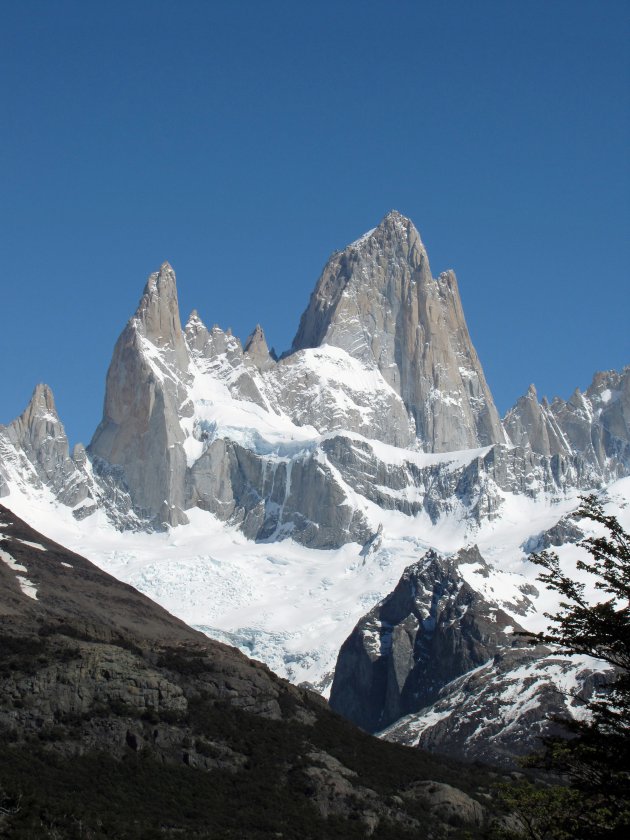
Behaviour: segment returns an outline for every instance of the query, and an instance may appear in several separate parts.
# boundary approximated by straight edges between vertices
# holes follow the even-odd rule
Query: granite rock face
[[[506,442],[505,436],[479,361],[467,329],[454,272],[446,272],[433,280],[426,251],[413,224],[399,213],[391,211],[376,228],[339,253],[333,255],[324,269],[302,319],[293,343],[294,350],[330,345],[341,348],[368,367],[376,367],[390,386],[399,394],[415,423],[418,438],[426,452],[441,452]]]
[[[74,460],[70,457],[68,440],[56,410],[54,399],[51,389],[46,384],[38,384],[35,389],[28,405],[23,414],[7,426],[0,426],[0,461],[4,461],[5,482],[9,472],[23,476],[25,481],[32,487],[47,486],[63,504],[74,506],[87,499],[90,494],[86,477],[78,468]]]
[[[187,489],[189,506],[196,505],[215,514],[218,518],[240,526],[248,538],[268,541],[290,536],[296,541],[314,548],[336,548],[348,541],[364,542],[371,535],[361,511],[348,501],[346,490],[318,451],[306,452],[286,461],[260,455],[229,440],[215,439],[190,469]]]
[[[262,327],[258,324],[248,338],[245,344],[244,351],[260,370],[267,370],[273,367],[276,361],[270,353]]]
[[[359,622],[340,650],[330,697],[330,706],[368,731],[379,731],[406,715],[430,705],[447,683],[490,660],[499,650],[525,644],[512,634],[515,627],[513,618],[486,601],[466,583],[457,568],[459,563],[484,563],[477,548],[463,549],[456,558],[445,558],[430,550],[417,564],[406,569],[394,591]]]
[[[156,526],[175,525],[188,522],[184,511],[184,478],[186,467],[186,457],[183,444],[185,438],[180,420],[191,412],[187,388],[189,383],[188,354],[179,318],[175,274],[167,262],[158,271],[150,276],[136,312],[117,341],[107,377],[103,418],[95,433],[89,448],[90,455],[121,468],[135,506],[141,516]]]
[[[571,455],[571,450],[569,444],[556,419],[546,399],[539,403],[537,393],[534,385],[530,385],[527,394],[519,399],[513,409],[509,411],[504,420],[504,426],[511,440],[517,445],[528,447],[534,452],[548,457],[554,455]]]
[[[630,467],[630,366],[620,372],[610,371],[596,373],[590,386],[584,393],[576,388],[567,402],[557,397],[550,403],[545,399],[539,404],[535,388],[531,386],[526,396],[519,399],[504,419],[505,428],[514,444],[529,447],[535,453],[545,455],[578,455],[587,464],[600,471],[606,480],[628,474]]]

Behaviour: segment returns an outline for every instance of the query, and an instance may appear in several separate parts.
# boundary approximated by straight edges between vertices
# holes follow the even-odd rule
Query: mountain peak
[[[259,369],[266,369],[270,367],[275,363],[269,351],[264,332],[260,324],[257,324],[245,343],[244,352],[248,354]]]
[[[429,451],[473,448],[506,441],[498,415],[467,329],[454,273],[447,271],[436,283],[432,277],[427,253],[413,222],[393,209],[381,221],[378,226],[342,251],[333,254],[325,267],[303,315],[293,343],[293,351],[329,344],[342,349],[371,369],[377,368],[386,382],[402,399],[415,424],[418,436]]]
[[[161,264],[158,271],[151,273],[148,278],[143,293],[143,297],[140,302],[147,296],[166,296],[170,297],[177,294],[176,285],[176,277],[175,272],[170,264],[166,261]]]
[[[389,227],[394,227],[400,230],[406,230],[410,228],[415,228],[412,221],[395,209],[392,209],[386,214],[378,225],[377,229]]]
[[[158,271],[149,276],[132,322],[138,331],[153,344],[160,348],[168,347],[174,351],[177,365],[183,370],[187,369],[188,361],[180,319],[175,272],[168,262],[163,262]]]
[[[401,247],[405,250],[404,256],[409,256],[413,251],[417,252],[417,259],[418,265],[422,258],[427,259],[426,251],[423,245],[418,231],[411,220],[396,210],[391,210],[383,218],[376,227],[369,230],[346,247],[345,251],[361,248],[369,244],[373,244],[381,250],[394,251]]]
[[[38,414],[49,413],[54,415],[58,419],[53,393],[51,387],[44,383],[38,383],[34,390],[27,409]]]

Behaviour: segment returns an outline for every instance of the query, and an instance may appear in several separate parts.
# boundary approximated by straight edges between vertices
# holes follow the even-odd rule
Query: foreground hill
[[[491,816],[488,793],[494,776],[412,749],[372,739],[330,711],[322,698],[279,679],[265,667],[191,629],[139,593],[36,532],[4,507],[0,507],[0,736],[2,740],[0,834],[6,838],[197,837],[294,837],[309,838],[482,836]]]

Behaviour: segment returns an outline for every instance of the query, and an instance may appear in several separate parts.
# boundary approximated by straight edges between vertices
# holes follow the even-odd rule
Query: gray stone
[[[267,370],[271,368],[275,365],[275,359],[271,356],[262,327],[258,324],[248,338],[245,344],[244,351],[254,363],[259,370]]]
[[[442,688],[436,700],[430,705],[401,719],[382,733],[385,739],[472,761],[480,761],[508,769],[519,767],[519,758],[540,750],[543,738],[555,736],[566,737],[566,729],[553,722],[553,718],[566,718],[583,709],[581,698],[588,699],[610,679],[610,673],[606,674],[604,665],[598,670],[591,665],[553,654],[543,646],[525,646],[499,650],[485,665],[452,681]],[[575,684],[575,695],[566,692],[566,681]]]
[[[456,558],[445,558],[430,550],[418,563],[407,568],[393,592],[361,619],[340,649],[330,696],[330,706],[368,731],[378,731],[404,716],[428,706],[448,683],[492,658],[498,650],[525,643],[512,635],[514,620],[503,611],[490,604],[466,583],[457,569],[459,563],[484,563],[477,548],[463,549]]]
[[[103,417],[89,447],[90,455],[121,468],[135,508],[157,528],[188,522],[184,512],[184,482],[186,467],[186,457],[183,446],[185,436],[179,419],[193,408],[187,404],[189,378],[187,350],[180,323],[174,272],[167,262],[158,271],[150,276],[137,310],[118,340],[108,372]]]
[[[585,393],[576,388],[567,402],[557,397],[550,404],[545,399],[539,405],[535,389],[531,386],[526,396],[519,399],[514,407],[506,415],[504,423],[511,439],[516,445],[529,447],[535,453],[545,455],[578,456],[590,467],[598,471],[604,481],[627,475],[630,468],[630,366],[620,372],[610,371],[596,373],[591,384]]]
[[[369,367],[376,367],[402,400],[414,420],[419,440],[427,451],[440,452],[505,442],[506,438],[466,325],[454,272],[446,272],[433,280],[427,254],[413,223],[393,210],[375,230],[330,258],[303,315],[293,345],[294,350],[328,344],[342,348]]]
[[[70,456],[67,436],[57,413],[51,388],[44,384],[38,384],[35,389],[28,405],[23,414],[7,426],[0,426],[0,457],[5,463],[5,469],[13,468],[14,475],[23,476],[26,483],[33,487],[47,486],[63,504],[73,506],[87,499],[90,495],[88,484],[84,476]]]

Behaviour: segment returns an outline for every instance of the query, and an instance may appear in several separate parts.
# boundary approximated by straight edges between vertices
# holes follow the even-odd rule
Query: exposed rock
[[[265,338],[264,331],[258,323],[248,338],[245,344],[244,351],[251,359],[259,370],[266,370],[274,366],[275,360],[271,355]]]
[[[64,505],[75,506],[90,496],[87,480],[69,454],[69,446],[65,431],[57,413],[51,388],[44,384],[38,384],[35,389],[29,404],[21,416],[7,426],[0,426],[0,458],[8,469],[12,464],[14,477],[24,476],[26,482],[35,487],[46,486]]]
[[[450,825],[457,826],[475,825],[480,827],[484,825],[485,819],[484,809],[479,802],[451,785],[430,781],[422,781],[413,785],[402,795],[406,798],[415,798],[424,802],[428,805],[433,816]]]
[[[554,735],[565,735],[567,731],[552,722],[553,717],[580,717],[584,708],[579,698],[590,699],[595,689],[609,680],[605,665],[588,657],[563,657],[551,654],[546,647],[503,649],[483,666],[445,686],[434,703],[398,721],[382,733],[382,737],[404,744],[417,746],[444,754],[480,761],[510,769],[518,766],[518,758],[540,749],[542,738]]]
[[[345,490],[318,451],[301,453],[290,459],[259,455],[227,439],[217,439],[210,443],[188,473],[189,506],[197,505],[232,523],[240,524],[245,534],[255,539],[268,540],[290,535],[295,540],[311,547],[324,548],[338,547],[348,541],[364,542],[369,534],[368,527],[362,514],[347,500]]]
[[[531,386],[526,396],[519,399],[514,408],[509,411],[504,422],[511,439],[517,445],[529,446],[535,453],[546,455],[578,456],[591,467],[597,469],[607,481],[628,473],[630,466],[630,366],[620,372],[612,371],[596,373],[590,386],[584,394],[577,388],[567,402],[556,397],[550,405],[545,400],[539,405],[535,389]]]
[[[505,442],[505,436],[466,325],[454,272],[445,272],[436,281],[432,278],[426,251],[413,224],[393,210],[376,229],[330,258],[303,315],[293,345],[294,351],[329,344],[343,349],[367,367],[376,367],[388,383],[400,396],[415,422],[418,437],[426,451],[439,452]]]
[[[185,437],[179,420],[193,408],[187,403],[188,355],[180,323],[174,272],[167,262],[158,271],[150,276],[134,317],[129,322],[117,342],[108,372],[103,417],[89,447],[90,454],[122,469],[125,484],[129,489],[136,509],[157,527],[180,524],[188,521],[184,513],[184,484],[186,457],[183,445]]]
[[[193,310],[185,328],[185,336],[190,355],[198,372],[209,376],[226,387],[230,396],[239,401],[250,401],[266,410],[270,410],[270,405],[263,394],[264,386],[261,380],[257,363],[250,355],[245,355],[240,340],[227,331],[225,332],[215,325],[209,331],[197,313]]]
[[[584,538],[585,534],[576,523],[574,516],[569,515],[561,518],[555,525],[543,532],[535,536],[529,538],[523,545],[523,550],[527,553],[540,552],[555,546],[560,546],[569,543],[575,543]]]
[[[504,426],[511,439],[516,445],[528,447],[534,452],[546,456],[561,454],[566,456],[571,454],[571,449],[567,440],[558,425],[557,421],[546,400],[539,404],[535,385],[531,385],[526,395],[518,400],[514,408],[510,410],[504,419]]]
[[[331,707],[368,731],[378,731],[405,715],[429,705],[443,687],[457,677],[485,663],[501,649],[524,643],[513,636],[514,620],[502,610],[487,602],[465,582],[457,568],[459,563],[483,562],[476,547],[460,552],[457,558],[445,558],[430,550],[417,564],[407,568],[394,591],[361,620],[340,649],[330,699]]]

